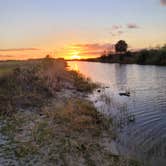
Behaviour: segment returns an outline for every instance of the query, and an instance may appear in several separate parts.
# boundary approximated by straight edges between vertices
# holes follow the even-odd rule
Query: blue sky
[[[88,44],[90,45],[97,44],[102,46],[108,43],[112,44],[121,39],[127,40],[131,48],[139,48],[160,45],[166,42],[166,0],[0,0],[0,55],[13,54],[26,55],[30,53],[25,51],[25,48],[37,48],[42,50],[37,52],[32,49],[33,53],[39,56],[48,52],[58,52],[58,57],[62,51],[65,55],[71,46],[79,44],[83,47]],[[12,53],[12,48],[24,48],[24,52],[19,52],[15,50]],[[9,51],[5,51],[6,48]]]

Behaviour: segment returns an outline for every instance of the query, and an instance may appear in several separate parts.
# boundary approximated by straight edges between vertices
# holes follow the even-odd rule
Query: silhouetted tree
[[[48,53],[45,57],[45,58],[50,59],[51,57]]]
[[[126,52],[128,47],[128,44],[123,40],[118,41],[115,45],[115,48],[116,52],[120,52],[121,53],[122,52]]]

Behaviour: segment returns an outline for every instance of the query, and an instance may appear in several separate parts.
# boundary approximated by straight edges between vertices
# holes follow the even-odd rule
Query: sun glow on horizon
[[[73,55],[69,58],[72,59],[77,59],[78,60],[82,58],[78,55]]]
[[[70,54],[69,57],[69,59],[77,59],[77,60],[81,59],[81,55],[80,57],[79,53],[80,55],[80,51],[76,50],[71,50],[69,54]]]

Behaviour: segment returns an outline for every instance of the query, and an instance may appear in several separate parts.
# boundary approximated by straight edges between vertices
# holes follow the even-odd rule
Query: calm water
[[[119,135],[117,141],[119,145],[119,149],[122,154],[132,155],[150,162],[148,163],[151,165],[156,165],[166,166],[166,67],[152,66],[130,65],[108,64],[103,63],[81,62],[69,62],[69,66],[73,69],[79,71],[96,82],[99,82],[109,87],[104,90],[100,96],[101,102],[96,102],[98,107],[105,113],[110,114],[115,117],[116,121],[115,124],[118,128]],[[123,97],[119,96],[119,92],[126,89],[130,90],[132,96],[128,97]],[[102,102],[104,101],[104,96],[110,97],[111,101],[105,99],[105,106]],[[96,91],[93,97],[99,97]],[[130,118],[134,119],[131,123]]]

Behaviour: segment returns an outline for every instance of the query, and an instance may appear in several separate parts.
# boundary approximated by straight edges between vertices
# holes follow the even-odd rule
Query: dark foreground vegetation
[[[115,136],[112,129],[111,119],[105,117],[101,114],[97,112],[92,103],[86,99],[88,93],[98,86],[80,74],[73,71],[67,70],[65,61],[61,60],[57,60],[49,58],[20,62],[1,62],[0,74],[0,165],[55,165],[74,166],[85,165],[90,166],[94,165],[101,166],[101,165],[108,166],[134,166],[139,165],[136,161],[112,154],[110,147],[109,149],[112,140]],[[9,65],[6,72],[4,65]]]
[[[166,64],[166,45],[165,45],[162,47],[151,49],[145,49],[138,51],[135,52],[127,51],[127,47],[124,43],[124,48],[116,45],[116,53],[111,53],[105,54],[98,58],[90,59],[86,59],[86,61],[90,61],[112,63],[128,64],[132,64],[149,65],[160,65],[165,66]]]

